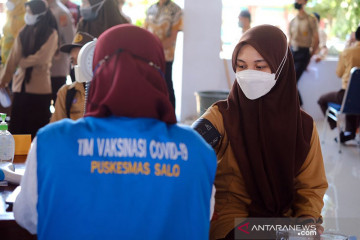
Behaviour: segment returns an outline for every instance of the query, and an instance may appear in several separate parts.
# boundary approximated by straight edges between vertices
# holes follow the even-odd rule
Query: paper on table
[[[15,202],[16,198],[20,192],[21,188],[21,186],[17,186],[13,192],[6,198],[5,202],[9,204],[13,204]]]
[[[14,169],[14,165],[12,164],[7,164],[9,165],[2,166],[0,169],[4,174],[4,180],[5,180],[9,182],[14,184],[18,184],[19,186],[22,177],[24,174],[25,169],[17,169],[19,170]]]

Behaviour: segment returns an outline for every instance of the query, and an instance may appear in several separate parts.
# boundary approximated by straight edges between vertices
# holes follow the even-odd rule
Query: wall
[[[224,60],[220,59],[219,55],[221,44],[220,34],[221,28],[221,19],[222,5],[221,0],[185,0],[184,5],[184,29],[183,34],[179,34],[177,49],[174,63],[175,73],[173,77],[175,92],[177,100],[177,116],[179,121],[183,121],[197,118],[195,94],[196,91],[216,90],[228,90],[229,86],[227,82],[225,71],[226,65],[232,83],[235,77],[231,65],[231,60]],[[307,112],[316,120],[322,119],[323,116],[317,103],[318,98],[323,94],[332,91],[338,91],[341,87],[341,81],[335,74],[337,59],[331,59],[329,58],[317,64],[312,63],[299,81],[299,89],[302,95],[304,102],[303,108]]]
[[[184,22],[183,45],[182,76],[182,81],[180,85],[180,89],[175,90],[181,95],[175,96],[178,98],[177,103],[178,120],[181,121],[196,117],[196,103],[194,94],[196,91],[213,90],[227,90],[228,88],[226,80],[223,61],[220,59],[219,55],[221,44],[220,34],[221,26],[221,17],[222,5],[221,0],[185,0],[184,7]],[[177,88],[179,83],[174,83]]]

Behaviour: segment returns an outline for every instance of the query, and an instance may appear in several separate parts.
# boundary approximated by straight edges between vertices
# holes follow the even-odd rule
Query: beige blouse
[[[16,38],[13,46],[11,50],[6,63],[4,67],[0,73],[0,84],[8,84],[13,78],[12,87],[12,92],[21,92],[21,88],[25,74],[26,68],[33,67],[33,69],[29,83],[25,84],[25,93],[42,94],[51,94],[50,70],[51,66],[52,59],[58,47],[58,35],[56,30],[53,30],[53,32],[48,39],[35,54],[27,56],[25,59],[22,55],[22,47],[20,39],[20,33]]]

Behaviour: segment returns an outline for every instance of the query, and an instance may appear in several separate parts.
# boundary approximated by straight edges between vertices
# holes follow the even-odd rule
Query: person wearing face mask
[[[144,29],[129,24],[125,24],[108,29],[97,39],[93,60],[94,77],[91,82],[86,107],[86,116],[76,121],[65,119],[48,125],[40,130],[33,142],[28,155],[26,170],[21,182],[21,190],[14,204],[14,217],[18,224],[37,236],[39,240],[117,239],[148,240],[204,240],[209,238],[210,197],[216,170],[216,156],[210,146],[190,127],[177,124],[174,110],[169,99],[166,84],[164,80],[165,62],[162,44],[154,35]]]
[[[82,4],[80,8],[80,12],[81,18],[77,26],[76,32],[85,32],[95,37],[99,37],[101,33],[110,28],[116,25],[121,24],[128,23],[125,17],[120,14],[118,7],[117,0],[82,0]]]
[[[295,67],[296,71],[296,78],[297,82],[298,82],[302,74],[306,69],[309,63],[311,58],[318,50],[319,45],[318,24],[317,20],[312,14],[308,14],[305,10],[305,7],[307,3],[307,0],[296,0],[294,4],[295,9],[299,11],[297,15],[294,19],[292,19],[289,25],[289,42],[294,60]],[[299,92],[300,104],[302,106],[302,100]]]
[[[245,9],[241,11],[238,17],[239,21],[238,24],[241,29],[242,27],[242,33],[243,33],[249,29],[250,29],[251,25],[250,27],[251,19],[251,15],[249,11]]]
[[[22,27],[25,25],[24,19],[25,9],[25,4],[26,0],[8,0],[6,3],[6,20],[5,24],[3,28],[3,36],[1,39],[1,64],[5,64],[8,56],[13,45],[14,41]]]
[[[296,86],[296,78],[293,59],[287,44],[287,39],[284,33],[276,27],[269,25],[260,25],[246,31],[233,51],[232,62],[233,69],[236,74],[236,79],[227,99],[214,104],[193,124],[193,128],[198,131],[217,153],[218,165],[215,181],[216,192],[214,214],[211,221],[210,239],[234,239],[235,227],[234,222],[236,218],[275,218],[290,217],[301,218],[308,223],[318,223],[322,222],[321,211],[323,204],[323,196],[328,186],[326,178],[318,134],[314,121],[311,117],[300,109]]]
[[[48,7],[46,2],[42,0],[33,0],[25,3],[26,11],[24,18],[26,25],[20,32],[15,41],[6,63],[0,75],[0,88],[6,87],[12,79],[12,90],[14,93],[9,130],[12,134],[30,134],[34,137],[38,129],[47,124],[51,115],[50,110],[51,90],[50,73],[51,61],[58,47],[58,36],[56,20]]]
[[[70,85],[64,84],[59,90],[57,94],[57,100],[55,104],[55,111],[51,117],[50,122],[58,121],[65,118],[69,118],[73,120],[76,120],[84,116],[85,92],[85,84],[84,80],[80,79],[75,79],[77,80]],[[80,50],[82,46],[91,41],[95,38],[87,33],[81,32],[76,33],[72,43],[70,44],[66,44],[61,46],[60,51],[70,54],[71,58],[71,62],[73,66],[78,65],[77,60],[78,55]]]

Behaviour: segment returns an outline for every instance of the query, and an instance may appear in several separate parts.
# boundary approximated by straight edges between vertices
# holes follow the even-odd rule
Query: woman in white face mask
[[[51,97],[50,68],[52,58],[58,47],[58,37],[56,20],[49,9],[46,2],[42,0],[33,0],[25,3],[26,11],[24,18],[26,25],[20,32],[16,38],[3,70],[0,75],[0,88],[6,87],[12,79],[12,89],[14,96],[11,113],[11,120],[9,129],[12,134],[30,134],[35,137],[37,130],[47,124],[51,115],[49,110]]]
[[[215,103],[193,126],[213,147],[217,154],[218,164],[216,179],[215,211],[211,222],[210,239],[233,239],[235,234],[245,234],[234,225],[236,218],[252,218],[256,217],[267,218],[294,217],[305,223],[322,223],[321,210],[323,206],[322,198],[327,188],[327,184],[319,140],[317,131],[312,118],[300,109],[296,86],[295,70],[292,56],[288,48],[286,36],[280,29],[269,25],[262,25],[250,29],[242,37],[234,50],[232,60],[233,69],[236,74],[236,79],[226,100]],[[269,234],[268,239],[274,239]],[[322,231],[320,225],[318,233]]]
[[[117,0],[82,0],[82,4],[80,8],[80,12],[81,18],[77,26],[77,32],[85,32],[97,38],[102,33],[106,30],[116,25],[120,24],[129,23],[126,19],[120,12],[117,5]]]

